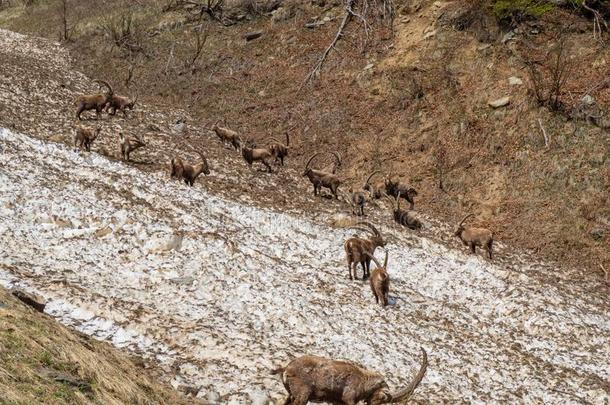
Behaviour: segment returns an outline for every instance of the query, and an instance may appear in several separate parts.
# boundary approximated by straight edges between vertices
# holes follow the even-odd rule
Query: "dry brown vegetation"
[[[7,290],[0,288],[0,369],[0,403],[7,404],[89,404],[93,403],[108,404],[193,404],[193,400],[186,400],[170,387],[155,382],[152,371],[143,368],[144,364],[141,359],[128,357],[107,343],[98,342],[87,336],[68,329],[53,319],[26,306],[10,295]]]
[[[73,3],[68,16],[75,67],[94,77],[112,78],[119,92],[127,92],[119,85],[129,76],[130,88],[138,91],[144,103],[185,107],[203,124],[222,118],[258,142],[294,127],[290,165],[303,166],[313,150],[337,150],[344,157],[342,173],[348,181],[344,188],[359,187],[368,173],[379,168],[418,190],[418,209],[450,222],[468,211],[477,214],[473,224],[494,230],[495,239],[561,262],[582,265],[599,272],[599,263],[610,263],[610,144],[608,110],[610,65],[606,43],[593,36],[591,20],[561,9],[518,23],[512,35],[495,21],[488,2],[434,1],[397,2],[393,33],[384,21],[375,21],[365,45],[363,24],[356,17],[346,26],[344,36],[327,58],[317,81],[303,86],[303,81],[334,37],[345,13],[339,2],[285,2],[243,1],[225,1],[222,9],[197,8],[179,1],[133,2],[112,0],[101,3],[86,1]],[[49,13],[51,2],[43,2],[20,12],[10,8],[0,14],[0,25],[13,30],[56,38],[63,25],[60,13]],[[487,102],[509,95],[509,105],[494,109]],[[261,37],[246,42],[245,34],[261,30]],[[522,79],[523,85],[509,85],[511,75]],[[595,101],[585,105],[582,101],[587,94]],[[111,63],[98,63],[108,57]]]

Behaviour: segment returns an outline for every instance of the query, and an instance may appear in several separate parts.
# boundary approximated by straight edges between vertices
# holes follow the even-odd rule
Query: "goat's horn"
[[[309,167],[309,165],[314,158],[320,154],[320,152],[318,152],[311,156],[307,163],[305,167],[305,169],[306,171]]]
[[[371,178],[376,174],[382,172],[379,170],[375,170],[377,171],[374,171],[370,174],[365,183],[365,185],[368,185],[370,181]]]
[[[394,394],[390,394],[388,399],[384,402],[389,403],[393,403],[406,402],[410,397],[421,382],[427,370],[428,363],[426,351],[422,348],[420,348],[422,353],[422,362],[420,368],[418,372],[413,378],[409,385],[404,389],[399,391]]]
[[[365,255],[369,258],[374,261],[377,267],[380,268],[382,267],[380,263],[374,256],[367,252],[365,252]]]
[[[113,90],[109,83],[103,80],[96,79],[98,80],[94,80],[94,82],[100,83],[106,86],[108,89],[109,94],[111,95],[113,94]]]
[[[288,147],[290,143],[290,140],[288,131],[285,132],[286,140],[286,146]]]
[[[471,213],[471,214],[466,215],[461,221],[458,226],[458,227],[462,226],[462,225],[466,219],[467,219],[472,216],[473,216],[475,215]]]
[[[376,235],[381,237],[380,233],[374,225],[367,221],[361,221],[355,224],[356,225],[361,225],[365,226]]]

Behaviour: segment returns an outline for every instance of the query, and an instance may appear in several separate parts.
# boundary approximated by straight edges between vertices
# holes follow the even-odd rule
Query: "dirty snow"
[[[426,348],[431,365],[415,397],[419,401],[444,402],[607,403],[610,397],[610,324],[607,301],[561,283],[543,282],[537,274],[554,270],[525,257],[510,264],[495,264],[396,228],[382,227],[383,232],[391,235],[389,268],[394,305],[384,309],[376,305],[367,284],[348,280],[341,242],[354,232],[325,226],[326,213],[315,222],[296,212],[290,214],[224,199],[207,191],[205,178],[192,188],[168,180],[165,172],[147,173],[94,153],[78,153],[66,147],[0,128],[0,283],[6,286],[21,286],[49,298],[48,313],[83,332],[160,362],[175,384],[202,386],[200,396],[220,394],[223,402],[245,403],[262,391],[279,400],[284,388],[268,370],[304,353],[354,360],[386,374],[392,387],[404,386],[419,364],[419,346]]]

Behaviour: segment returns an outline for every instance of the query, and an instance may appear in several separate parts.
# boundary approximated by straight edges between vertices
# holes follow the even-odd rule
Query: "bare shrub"
[[[142,45],[143,29],[135,20],[132,13],[128,13],[113,17],[108,17],[102,22],[101,27],[107,37],[109,38],[113,45],[120,49],[127,51],[130,57],[138,53],[146,54]]]
[[[561,33],[557,41],[546,54],[542,60],[524,59],[530,81],[530,89],[534,95],[539,105],[546,106],[553,111],[561,111],[564,109],[561,97],[568,81],[574,65],[572,59],[570,58],[565,36]]]

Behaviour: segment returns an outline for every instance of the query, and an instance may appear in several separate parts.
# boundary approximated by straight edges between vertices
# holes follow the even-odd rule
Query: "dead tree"
[[[363,30],[363,49],[367,46],[370,41],[370,37],[373,30],[373,20],[386,20],[392,28],[395,12],[392,0],[383,0],[379,1],[369,0],[347,0],[345,11],[336,35],[324,51],[312,69],[306,77],[304,83],[311,82],[320,75],[321,70],[331,51],[336,48],[337,43],[344,37],[346,28],[351,21],[356,20],[360,22]]]

